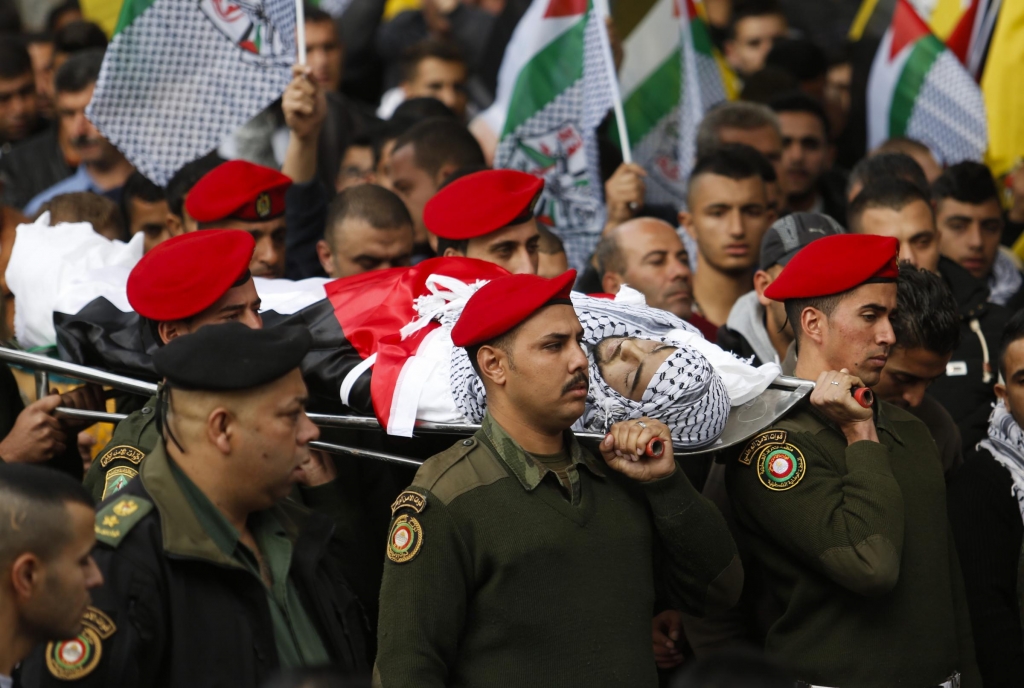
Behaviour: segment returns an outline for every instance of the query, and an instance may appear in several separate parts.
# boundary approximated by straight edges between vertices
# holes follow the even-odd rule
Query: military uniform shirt
[[[302,604],[295,586],[288,575],[292,556],[292,543],[271,510],[252,514],[249,526],[269,571],[272,584],[267,590],[268,603],[279,660],[282,668],[296,668],[330,664],[330,658],[312,621]],[[226,518],[172,460],[168,460],[171,472],[203,529],[220,550],[250,572],[265,585],[258,562],[253,552],[240,541],[238,532]]]
[[[638,483],[603,465],[580,446],[571,432],[565,433],[567,490],[553,472],[528,454],[487,414],[478,433],[423,463],[412,485],[395,502],[382,587],[378,651],[373,684],[387,688],[526,687],[653,688],[657,683],[650,633],[657,584],[662,582],[674,603],[696,615],[735,603],[742,586],[742,572],[733,542],[719,512],[693,489],[682,470],[656,482]]]
[[[96,457],[85,476],[83,483],[95,501],[99,502],[115,494],[137,475],[142,461],[157,445],[160,438],[156,421],[157,398],[153,395],[142,408],[131,413],[125,419],[118,423],[110,440],[106,446]]]
[[[848,688],[887,686],[935,686],[957,671],[962,672],[964,688],[980,686],[962,576],[947,517],[944,478],[937,448],[925,425],[909,413],[885,402],[876,402],[875,421],[879,441],[848,442],[838,427],[807,403],[757,437],[727,467],[726,482],[740,532],[765,579],[765,590],[782,610],[768,631],[765,651],[801,680],[812,684]]]

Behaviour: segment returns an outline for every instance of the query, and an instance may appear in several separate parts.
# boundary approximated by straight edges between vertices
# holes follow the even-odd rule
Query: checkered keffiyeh
[[[706,358],[695,350],[672,343],[678,349],[659,367],[640,402],[632,401],[615,392],[601,376],[592,354],[590,358],[590,386],[584,415],[572,428],[579,431],[605,432],[613,423],[646,416],[660,420],[669,426],[675,445],[680,448],[694,448],[709,445],[721,435],[729,415],[730,399],[723,381]],[[667,342],[666,335],[673,330],[693,330],[692,326],[668,312],[643,306],[626,304],[572,293],[572,301],[584,331],[583,340],[589,349],[611,336],[634,337]],[[472,369],[465,348],[453,347],[451,362],[452,394],[459,409],[471,422],[480,423],[486,410],[486,399],[482,382]]]
[[[293,0],[248,0],[245,5],[258,11],[273,28],[278,49],[273,56],[253,56],[238,46],[200,9],[200,2],[180,0],[158,0],[115,36],[108,49],[88,112],[91,122],[146,176],[162,187],[180,167],[215,148],[225,137],[280,97],[291,78],[289,69],[295,54],[295,13]]]

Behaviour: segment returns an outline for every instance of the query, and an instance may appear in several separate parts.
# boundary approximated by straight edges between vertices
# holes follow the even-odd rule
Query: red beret
[[[254,222],[265,221],[282,215],[285,211],[285,193],[292,183],[290,178],[273,169],[240,160],[232,160],[221,164],[203,176],[187,194],[185,207],[190,216],[200,223],[214,222],[231,218]]]
[[[823,237],[814,241],[798,252],[765,291],[765,297],[776,301],[827,296],[844,292],[869,282],[895,281],[898,275],[898,262],[899,242],[896,238],[858,234],[841,234]]]
[[[127,282],[127,297],[132,307],[140,316],[157,321],[181,320],[196,315],[212,305],[231,288],[248,275],[249,264],[255,248],[255,239],[243,230],[215,229],[183,234],[164,241],[143,256],[130,273]]]
[[[455,180],[436,193],[425,205],[423,214],[424,224],[428,230],[438,237],[454,240],[462,240],[480,237],[510,225],[520,223],[532,218],[534,205],[544,187],[543,179],[518,171],[501,169],[480,171]]]
[[[549,279],[534,275],[518,274],[494,279],[479,289],[468,301],[458,321],[452,331],[452,341],[457,346],[466,347],[490,341],[512,329],[526,320],[536,312],[554,300],[563,300],[571,305],[570,292],[576,277],[576,271],[571,269],[557,277]]]

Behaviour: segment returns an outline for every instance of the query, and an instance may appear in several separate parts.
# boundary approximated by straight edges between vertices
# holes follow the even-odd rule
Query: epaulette
[[[97,540],[105,544],[116,548],[127,533],[147,514],[154,508],[152,502],[140,497],[132,495],[126,495],[111,502],[97,512],[95,523],[95,533]]]

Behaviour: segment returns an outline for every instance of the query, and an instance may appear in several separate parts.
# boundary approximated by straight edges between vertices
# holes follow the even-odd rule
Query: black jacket
[[[4,204],[20,209],[39,193],[74,174],[76,168],[68,165],[60,148],[57,137],[57,128],[55,124],[41,133],[14,146],[11,151],[0,159],[0,186],[2,186],[2,199]]]
[[[1013,481],[1010,473],[985,450],[978,450],[967,456],[963,466],[948,481],[947,498],[950,521],[961,565],[973,629],[977,660],[986,688],[1016,688],[1024,685],[1024,634],[1021,627],[1020,595],[1021,559],[1024,525],[1018,505],[1011,492]]]
[[[734,354],[739,357],[750,362],[750,365],[757,367],[765,363],[759,358],[751,345],[741,332],[731,329],[726,324],[719,327],[715,344],[724,350]]]
[[[96,526],[99,540],[93,554],[106,582],[93,592],[93,605],[116,629],[103,640],[98,664],[74,682],[54,677],[47,659],[56,648],[37,648],[23,665],[20,675],[21,686],[94,686],[191,688],[196,687],[259,688],[279,666],[266,590],[260,580],[225,556],[204,532],[172,475],[162,444],[145,460],[140,475],[98,509]],[[334,525],[330,519],[284,501],[274,508],[294,543],[290,574],[331,658],[343,672],[366,674],[369,663],[365,615],[328,550]],[[104,520],[121,513],[121,522]],[[134,508],[122,508],[126,500],[134,503]]]
[[[957,304],[961,322],[961,340],[947,368],[947,373],[936,380],[928,390],[949,412],[961,430],[965,455],[986,435],[988,420],[995,398],[993,389],[998,373],[998,348],[1009,314],[1005,308],[988,302],[989,291],[984,281],[978,280],[956,263],[943,257],[939,263],[939,272],[951,290]]]

